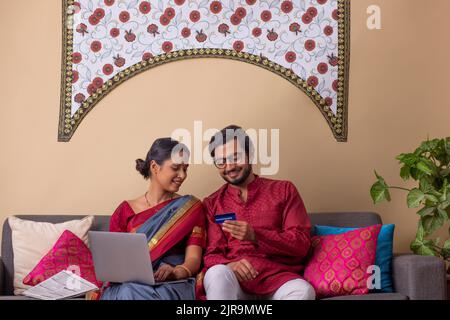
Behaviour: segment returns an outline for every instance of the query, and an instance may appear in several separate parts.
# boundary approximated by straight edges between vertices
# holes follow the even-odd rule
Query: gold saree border
[[[326,104],[324,98],[312,87],[307,84],[306,79],[302,79],[290,70],[264,57],[248,53],[238,52],[234,50],[209,48],[205,49],[193,49],[174,51],[156,56],[146,61],[139,62],[123,70],[108,80],[81,104],[80,108],[71,117],[72,95],[72,73],[73,67],[72,63],[73,45],[73,8],[74,0],[63,0],[62,39],[63,48],[62,53],[60,114],[59,118],[58,141],[63,142],[68,142],[86,115],[110,92],[122,83],[143,72],[155,67],[166,63],[183,59],[200,58],[225,58],[244,62],[261,67],[274,73],[287,80],[304,92],[314,103],[325,118],[337,142],[346,142],[348,133],[348,103],[349,81],[350,49],[350,0],[338,0],[338,58],[339,62],[338,73],[337,111],[336,116]]]
[[[200,201],[200,200],[193,196],[191,196],[191,197],[183,206],[179,208],[177,213],[173,216],[171,220],[166,223],[163,227],[159,229],[157,233],[152,237],[148,243],[149,248],[150,250],[154,249],[156,245],[160,242],[171,228],[183,217],[186,212],[192,208],[195,209],[194,205],[202,203]]]

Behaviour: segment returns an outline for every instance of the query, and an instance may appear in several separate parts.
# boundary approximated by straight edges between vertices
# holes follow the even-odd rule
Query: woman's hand
[[[181,267],[175,267],[173,271],[173,275],[175,279],[175,280],[179,280],[184,279],[189,277],[190,275],[187,270]]]
[[[156,271],[154,275],[155,281],[160,282],[162,282],[166,280],[167,279],[173,278],[174,274],[174,269],[171,265],[167,264],[161,264],[157,271]]]

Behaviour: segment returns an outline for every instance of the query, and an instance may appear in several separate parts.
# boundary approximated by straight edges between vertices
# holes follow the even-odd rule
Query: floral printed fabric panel
[[[68,141],[84,117],[102,98],[119,84],[137,74],[160,64],[187,58],[212,57],[229,58],[257,65],[278,74],[295,85],[308,95],[323,114],[338,141],[347,141],[347,114],[349,47],[349,0],[235,0],[213,1],[173,0],[153,1],[131,0],[65,0],[63,20],[63,53],[61,105],[59,141]]]

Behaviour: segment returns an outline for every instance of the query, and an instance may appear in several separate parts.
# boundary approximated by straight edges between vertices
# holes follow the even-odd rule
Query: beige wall
[[[302,92],[280,77],[264,70],[244,63],[227,60],[194,60],[171,63],[145,73],[125,83],[104,99],[84,120],[69,143],[57,143],[59,101],[61,30],[61,5],[59,0],[39,1],[39,6],[32,5],[30,0],[0,1],[0,32],[2,41],[0,53],[0,147],[0,223],[10,214],[56,214],[67,213],[90,214],[110,214],[121,201],[141,195],[147,186],[134,169],[134,159],[143,157],[154,138],[168,135],[177,127],[192,129],[194,120],[202,120],[206,128],[220,128],[230,123],[236,123],[248,128],[280,128],[281,146],[281,169],[275,178],[292,180],[297,186],[309,211],[340,211],[375,210],[381,214],[385,223],[397,224],[395,244],[396,251],[408,251],[416,226],[415,210],[405,208],[405,193],[394,191],[392,203],[373,206],[369,194],[370,185],[374,182],[373,169],[377,169],[391,184],[402,184],[395,155],[414,149],[428,134],[432,137],[449,136],[450,107],[448,98],[450,66],[449,60],[450,0],[352,0],[351,71],[349,107],[349,134],[347,143],[336,142],[320,112]],[[189,177],[181,191],[204,197],[222,184],[213,167],[197,165],[190,168]],[[366,7],[376,3],[382,7],[382,31],[369,31],[366,27]]]

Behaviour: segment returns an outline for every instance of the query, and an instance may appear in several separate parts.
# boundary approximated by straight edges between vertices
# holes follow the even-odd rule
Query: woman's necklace
[[[146,202],[149,207],[153,207],[152,206],[148,200],[147,198],[148,190],[145,194],[145,198]],[[169,199],[162,201],[161,202],[167,201],[168,200],[172,200],[174,196],[174,194],[172,193]]]

